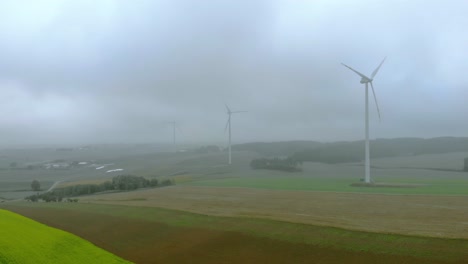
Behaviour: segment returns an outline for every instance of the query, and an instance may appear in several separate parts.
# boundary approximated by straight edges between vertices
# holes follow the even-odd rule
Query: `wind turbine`
[[[347,65],[343,63],[341,64],[357,74],[361,77],[360,83],[365,84],[365,183],[371,183],[370,174],[370,162],[369,139],[369,114],[368,91],[368,85],[370,84],[373,94],[377,109],[380,122],[380,112],[375,92],[372,81],[375,76],[384,62],[386,58],[386,56],[372,73],[370,78],[354,69]]]
[[[229,141],[228,150],[229,154],[228,163],[229,164],[233,163],[231,161],[231,115],[237,113],[248,112],[246,111],[231,111],[231,110],[225,103],[226,111],[227,109],[228,118],[225,129],[225,132],[228,128],[229,136]]]

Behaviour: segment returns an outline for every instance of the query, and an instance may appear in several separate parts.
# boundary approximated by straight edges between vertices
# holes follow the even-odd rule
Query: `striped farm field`
[[[231,263],[260,263],[283,264],[287,263],[386,264],[414,263],[435,264],[464,264],[468,258],[468,240],[426,237],[360,231],[322,226],[248,217],[220,217],[152,207],[94,204],[81,202],[76,204],[54,203],[13,203],[2,205],[8,209],[36,220],[78,235],[113,253],[136,263],[193,264],[199,263],[208,264]]]
[[[0,209],[0,263],[63,263],[130,263],[102,249],[95,246],[91,243],[67,232],[50,227],[9,211]]]

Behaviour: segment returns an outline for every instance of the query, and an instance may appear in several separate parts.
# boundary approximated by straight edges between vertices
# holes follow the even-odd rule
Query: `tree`
[[[31,184],[31,187],[33,191],[40,191],[40,185],[39,181],[35,180],[33,180]]]
[[[112,178],[112,183],[114,187],[114,189],[119,190],[135,190],[135,189],[148,187],[150,185],[150,181],[140,176],[126,175],[119,175]]]
[[[302,171],[302,169],[298,167],[300,166],[298,165],[302,165],[302,162],[290,157],[286,158],[280,158],[274,157],[276,158],[269,159],[265,158],[253,159],[250,164],[251,168],[254,169],[261,169],[278,170],[282,171],[293,172]]]

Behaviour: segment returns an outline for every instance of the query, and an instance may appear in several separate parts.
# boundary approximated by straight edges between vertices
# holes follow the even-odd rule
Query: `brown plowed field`
[[[301,191],[266,190],[262,189],[207,187],[175,186],[171,187],[151,189],[131,192],[98,195],[81,198],[80,201],[99,203],[168,208],[210,215],[244,217],[264,218],[317,225],[331,226],[364,231],[449,238],[468,238],[468,198],[464,196],[397,195],[342,193]]]
[[[278,263],[402,263],[444,263],[444,262],[385,254],[376,254],[365,252],[353,252],[342,250],[322,247],[258,237],[241,233],[198,228],[176,227],[155,222],[81,211],[48,208],[20,207],[13,206],[8,209],[49,225],[74,233],[115,254],[137,263]]]

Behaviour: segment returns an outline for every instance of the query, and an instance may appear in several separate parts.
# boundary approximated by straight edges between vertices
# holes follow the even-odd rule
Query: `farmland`
[[[401,188],[363,188],[349,187],[351,183],[358,182],[363,174],[363,168],[361,163],[327,164],[304,162],[303,172],[293,174],[274,171],[252,170],[248,167],[250,160],[259,155],[248,151],[233,153],[234,165],[225,166],[225,153],[200,154],[194,153],[163,153],[151,152],[147,148],[113,147],[103,148],[61,153],[51,150],[17,151],[4,155],[0,170],[0,197],[16,199],[30,195],[30,184],[33,179],[40,180],[42,189],[47,189],[56,182],[66,185],[79,183],[100,182],[115,176],[117,172],[109,173],[91,166],[83,166],[70,169],[57,170],[35,169],[25,169],[27,165],[42,163],[52,159],[63,159],[69,161],[91,161],[95,164],[110,164],[109,169],[122,168],[122,172],[150,178],[172,177],[179,184],[196,186],[240,187],[297,190],[382,193],[460,195],[468,194],[467,173],[460,171],[463,165],[463,158],[468,156],[466,152],[382,158],[372,160],[372,176],[375,182],[417,185],[418,188],[405,189]],[[14,161],[19,164],[17,168],[10,168],[7,161]]]
[[[456,263],[466,258],[468,234],[468,173],[461,171],[466,152],[389,157],[372,160],[372,178],[377,182],[404,186],[375,188],[350,186],[364,176],[362,163],[327,164],[310,162],[303,163],[301,172],[291,173],[267,170],[251,170],[249,161],[259,155],[248,151],[233,152],[234,165],[225,165],[225,153],[143,153],[139,151],[118,155],[116,150],[110,156],[103,155],[93,162],[113,164],[113,168],[123,168],[125,173],[157,179],[170,178],[176,182],[176,186],[127,192],[80,196],[78,204],[57,204],[9,202],[2,206],[52,226],[77,234],[103,248],[132,261],[148,263],[148,259],[166,263],[190,263],[189,255],[213,264],[220,258],[241,262],[251,261],[275,263],[291,263],[280,256],[281,252],[297,262],[323,256],[325,263],[342,263],[343,259],[355,259],[357,263],[373,263],[385,256],[392,263],[424,263],[449,261]],[[1,189],[0,196],[21,197],[29,186],[33,176],[40,180],[44,189],[60,180],[60,186],[88,183],[98,183],[115,176],[91,167],[81,167],[68,170],[29,170],[4,167],[0,174]],[[154,251],[165,248],[166,253],[155,256]],[[187,253],[186,258],[179,256],[181,252]],[[219,249],[218,244],[231,249]],[[439,254],[432,254],[437,247]],[[83,156],[82,160],[92,160]]]
[[[361,163],[328,164],[305,162],[303,166],[303,171],[295,174],[274,171],[256,170],[248,170],[241,173],[231,173],[222,178],[214,178],[200,177],[195,180],[182,183],[187,185],[196,186],[231,187],[243,187],[282,190],[299,190],[341,192],[370,193],[405,194],[452,195],[468,195],[468,173],[461,171],[464,157],[468,156],[466,152],[454,153],[436,154],[416,156],[383,158],[373,160],[372,177],[376,182],[383,183],[408,185],[415,188],[381,188],[351,187],[350,184],[357,182],[363,177],[363,168]]]
[[[130,263],[122,259],[97,247],[90,243],[76,236],[63,231],[49,227],[19,215],[4,210],[0,210],[0,263]]]
[[[77,234],[103,248],[137,263],[219,263],[222,259],[222,263],[307,263],[311,260],[315,260],[319,263],[462,263],[467,259],[467,240],[405,236],[353,231],[344,229],[246,217],[220,217],[156,208],[133,206],[86,204],[25,204],[8,205],[7,208],[52,226]]]
[[[447,177],[440,177],[440,173],[429,171],[411,173],[411,170],[387,170],[385,176],[378,176],[374,177],[375,181],[381,183],[408,185],[408,188],[389,187],[383,188],[351,187],[351,184],[357,182],[358,174],[354,172],[354,177],[345,176],[341,177],[302,176],[296,175],[288,177],[280,176],[276,176],[264,177],[253,173],[251,177],[236,177],[220,179],[212,179],[202,180],[185,183],[185,185],[198,186],[227,187],[238,187],[255,188],[279,190],[298,190],[332,192],[374,193],[399,194],[419,194],[442,195],[468,195],[468,178],[466,173],[454,173]],[[394,174],[398,174],[400,171],[409,175],[414,174],[419,174],[425,176],[412,176],[404,178],[400,176],[392,177],[387,175]],[[353,168],[348,171],[352,173]],[[379,169],[374,171],[378,173]]]
[[[141,174],[147,177],[153,177],[159,175],[171,174],[178,169],[174,168],[177,163],[186,159],[183,154],[179,155],[175,155],[172,153],[158,153],[156,148],[145,146],[114,146],[98,146],[94,148],[88,149],[69,151],[58,151],[52,148],[24,149],[14,149],[0,150],[0,197],[7,199],[20,199],[35,193],[31,191],[31,184],[32,180],[39,180],[42,190],[46,190],[56,182],[66,185],[87,182],[100,182],[107,180],[116,175],[116,173],[106,173],[107,169],[95,169],[102,164],[107,164],[106,168],[112,169],[123,168],[123,173]],[[52,163],[56,160],[64,161],[68,163],[73,162],[87,162],[87,164],[68,168],[45,169],[43,165],[48,163]],[[10,165],[14,163],[14,168]]]
[[[175,186],[159,189],[154,189],[123,193],[118,193],[92,196],[81,198],[83,202],[99,203],[134,206],[160,207],[210,215],[238,217],[274,219],[278,220],[324,226],[334,226],[349,229],[365,231],[438,237],[461,238],[468,239],[468,200],[463,196],[398,195],[327,192],[293,191],[244,188]]]

